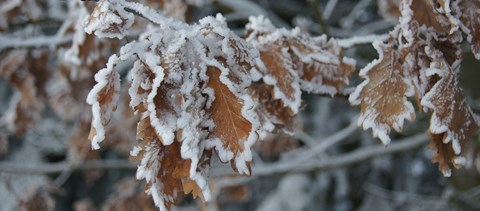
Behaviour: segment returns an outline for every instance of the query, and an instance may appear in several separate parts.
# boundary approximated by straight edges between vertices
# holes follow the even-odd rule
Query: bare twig
[[[90,161],[73,165],[66,162],[61,162],[50,164],[42,164],[30,165],[22,163],[0,162],[0,172],[4,172],[22,174],[57,174],[62,172],[67,169],[73,172],[77,171],[96,170],[132,170],[136,169],[136,165],[127,160],[96,160],[94,161]]]
[[[400,140],[394,142],[387,147],[382,145],[363,147],[355,151],[321,160],[314,160],[299,164],[298,163],[284,162],[266,165],[253,166],[253,176],[265,176],[277,174],[281,174],[302,172],[325,171],[359,163],[367,160],[386,155],[399,153],[421,147],[428,142],[428,137],[424,134],[420,134]],[[27,165],[19,163],[4,162],[0,162],[0,172],[23,174],[57,174],[63,172],[66,168],[73,172],[77,171],[96,170],[132,170],[136,169],[136,165],[126,160],[97,160],[74,165],[69,164],[65,162],[61,162],[53,164],[47,164]],[[232,175],[231,171],[226,171],[222,168],[216,170],[212,168],[212,176],[218,177]]]
[[[350,125],[345,128],[341,130],[336,132],[330,136],[320,141],[316,141],[318,144],[298,154],[301,156],[291,162],[300,163],[313,158],[314,156],[324,152],[327,149],[348,137],[349,136],[357,129],[357,122],[355,117],[354,120],[352,120]]]
[[[371,0],[360,0],[354,7],[348,16],[347,16],[340,21],[342,21],[341,24],[342,28],[347,29],[351,29],[358,17],[364,12],[365,12],[365,8],[367,8],[371,2]]]
[[[325,9],[323,11],[323,19],[325,20],[329,20],[338,2],[338,0],[329,0],[325,7]]]
[[[312,10],[313,14],[318,22],[318,23],[322,29],[323,33],[327,35],[328,36],[330,35],[328,26],[324,20],[323,16],[320,12],[318,6],[319,8],[319,1],[317,0],[310,0],[308,1]]]
[[[389,190],[383,188],[373,184],[369,183],[365,187],[366,192],[380,198],[383,198],[390,201],[396,202],[397,204],[406,202],[414,204],[419,204],[431,207],[434,210],[440,210],[448,208],[448,204],[445,201],[441,196],[425,195],[417,194],[409,192],[405,192]]]
[[[382,145],[371,146],[363,147],[352,152],[347,153],[323,159],[312,159],[311,161],[302,163],[290,162],[282,162],[266,165],[261,165],[253,166],[253,176],[265,176],[277,174],[286,174],[302,172],[313,172],[326,171],[355,164],[381,156],[399,153],[421,147],[428,142],[428,136],[425,134],[419,134],[404,139],[395,141],[387,147]],[[212,169],[211,175],[216,177],[221,176],[230,175],[231,171],[226,171],[226,167],[221,169]]]

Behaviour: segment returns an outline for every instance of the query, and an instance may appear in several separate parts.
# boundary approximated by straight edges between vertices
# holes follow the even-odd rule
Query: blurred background
[[[151,198],[143,193],[143,181],[134,180],[136,165],[128,160],[129,149],[137,143],[135,139],[137,118],[128,107],[128,93],[121,96],[122,103],[111,121],[106,140],[100,151],[92,151],[88,138],[91,119],[90,108],[84,100],[94,84],[93,75],[106,64],[107,59],[129,40],[134,40],[141,33],[146,23],[136,23],[126,40],[102,40],[84,33],[80,23],[96,5],[96,1],[52,0],[1,0],[0,8],[0,210],[156,210]],[[438,165],[431,162],[432,153],[427,146],[428,116],[418,112],[416,122],[407,122],[402,134],[392,133],[392,144],[386,148],[368,132],[356,127],[356,118],[359,112],[358,107],[351,107],[345,97],[333,97],[303,94],[305,109],[299,114],[297,131],[294,137],[283,134],[272,134],[256,145],[253,162],[253,175],[249,177],[233,175],[229,165],[223,164],[216,158],[212,162],[210,184],[213,200],[207,204],[188,196],[172,210],[419,210],[480,210],[480,163],[477,157],[480,152],[480,140],[478,135],[471,139],[463,149],[468,162],[462,169],[454,170],[448,179],[438,171]],[[398,0],[190,0],[140,0],[145,4],[175,18],[193,23],[203,17],[222,13],[233,31],[242,37],[249,16],[265,15],[278,27],[297,28],[314,36],[324,35],[341,39],[347,39],[356,36],[385,35],[397,24]],[[469,45],[465,44],[460,80],[463,90],[469,104],[477,115],[480,110],[480,63],[472,55]],[[351,88],[359,84],[358,70],[379,56],[369,42],[344,49],[344,55],[357,60],[357,71],[351,81]],[[304,168],[295,168],[306,153],[311,165]],[[127,68],[123,68],[122,80],[126,81]]]

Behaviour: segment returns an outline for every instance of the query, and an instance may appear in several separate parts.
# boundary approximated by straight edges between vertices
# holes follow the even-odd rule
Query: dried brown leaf
[[[458,164],[456,164],[455,160],[457,156],[453,149],[451,141],[450,143],[444,143],[443,141],[446,137],[447,133],[435,134],[429,132],[428,134],[431,139],[430,144],[429,142],[429,147],[434,153],[432,157],[432,163],[439,163],[439,170],[446,176],[450,176],[451,174],[450,163],[451,165],[452,163],[455,168],[459,168],[462,166]]]
[[[444,9],[445,8],[441,8],[446,4],[443,0],[412,0],[410,7],[413,12],[413,19],[417,21],[422,25],[425,25],[434,29],[440,32],[448,33],[450,29],[451,25],[448,18],[445,14],[439,12],[439,8]]]
[[[446,150],[442,148],[437,148],[437,154],[434,160],[440,162],[440,167],[442,172],[448,176],[448,164],[452,163],[457,166],[463,163],[460,157],[461,149],[464,144],[473,134],[477,133],[480,127],[475,116],[471,110],[465,98],[459,85],[458,77],[460,65],[456,63],[452,66],[449,65],[441,52],[437,50],[427,48],[428,55],[432,58],[432,62],[426,74],[441,77],[432,88],[425,95],[422,99],[421,103],[424,107],[429,109],[433,112],[431,118],[429,131],[434,137],[434,141],[448,144],[452,147],[454,154],[448,153],[444,153]],[[435,146],[439,147],[438,142]]]
[[[273,79],[273,81],[269,83],[274,83],[274,89],[276,89],[273,94],[276,99],[280,99],[286,107],[292,103],[288,102],[295,102],[301,100],[297,98],[299,98],[300,88],[298,85],[298,74],[293,71],[293,64],[290,56],[286,51],[285,47],[282,47],[281,42],[266,46],[266,50],[260,52],[260,57],[264,64],[267,72],[265,74]],[[296,107],[291,107],[290,110],[296,111]]]
[[[366,79],[363,83],[359,85],[355,91],[350,97],[350,102],[355,105],[361,105],[361,115],[359,119],[359,124],[363,125],[364,129],[372,128],[374,136],[380,138],[385,145],[391,141],[388,135],[392,127],[398,132],[402,131],[404,119],[413,121],[415,117],[415,112],[412,103],[407,100],[407,97],[413,96],[413,87],[406,76],[404,64],[406,65],[405,54],[400,51],[393,35],[391,35],[386,43],[375,42],[374,46],[380,54],[380,58],[374,61],[360,71],[360,75]]]
[[[292,134],[296,128],[297,124],[295,123],[297,122],[296,115],[288,107],[284,107],[283,103],[279,100],[273,98],[272,93],[272,87],[265,84],[253,84],[249,87],[249,91],[255,100],[259,102],[257,109],[260,119],[261,124],[266,132],[276,132],[276,130],[281,130],[288,134]]]
[[[215,98],[209,110],[211,114],[211,117],[216,126],[211,132],[212,136],[218,137],[223,144],[223,148],[227,149],[227,151],[232,152],[236,156],[243,153],[244,151],[250,149],[245,149],[246,142],[249,142],[249,137],[252,130],[252,124],[242,115],[243,102],[233,93],[229,90],[227,86],[220,81],[220,75],[221,71],[217,68],[213,67],[209,67],[206,74],[210,77],[207,85],[213,89],[215,93]],[[232,163],[232,168],[236,169],[237,163]]]
[[[471,44],[472,51],[476,58],[480,60],[480,18],[479,20],[480,12],[480,2],[472,0],[463,0],[465,1],[460,1],[459,5],[461,13],[460,19],[468,30],[463,30],[467,32],[468,36],[468,40]]]

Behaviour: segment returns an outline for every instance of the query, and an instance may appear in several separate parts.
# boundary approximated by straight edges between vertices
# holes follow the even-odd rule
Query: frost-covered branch
[[[60,37],[56,36],[40,36],[24,39],[26,38],[20,38],[1,35],[0,36],[0,51],[10,48],[29,48],[48,47],[52,48],[57,46],[71,42],[74,36],[68,35]]]
[[[361,36],[357,36],[349,38],[343,39],[338,39],[338,43],[341,47],[345,48],[349,48],[355,45],[362,44],[370,44],[374,42],[375,41],[381,40],[385,40],[389,37],[388,36],[387,34],[377,35],[373,34],[371,35]]]
[[[357,128],[357,122],[356,120],[350,122],[352,123],[345,128],[320,141],[316,141],[318,144],[300,153],[297,154],[301,155],[296,159],[293,160],[292,163],[300,163],[308,160],[321,153],[325,152],[327,149],[343,140],[355,132]]]
[[[227,0],[215,0],[220,4],[226,6],[235,11],[232,16],[227,15],[226,17],[229,18],[231,17],[235,18],[240,17],[246,17],[248,20],[248,17],[253,16],[263,15],[271,19],[274,24],[281,27],[289,27],[289,24],[287,23],[275,14],[266,10],[258,5],[259,4],[249,1]]]
[[[50,164],[44,164],[26,165],[22,163],[0,162],[0,172],[20,174],[57,174],[63,172],[67,169],[73,172],[79,171],[98,170],[134,170],[138,167],[134,164],[127,160],[95,160],[77,164],[70,164],[66,162],[61,162]]]
[[[385,155],[394,154],[418,148],[424,145],[428,142],[428,137],[424,134],[419,134],[414,136],[406,138],[402,140],[398,140],[386,147],[382,145],[371,146],[363,147],[355,151],[321,160],[313,160],[310,162],[305,162],[302,164],[287,162],[289,163],[279,163],[263,166],[255,166],[253,169],[255,176],[264,176],[276,174],[280,174],[302,172],[325,171],[359,163],[368,160]]]
[[[404,152],[423,146],[428,142],[428,137],[424,134],[419,134],[404,139],[395,141],[387,147],[380,145],[364,147],[349,153],[334,156],[324,160],[308,162],[301,164],[291,164],[289,161],[286,165],[284,162],[266,165],[256,166],[252,166],[252,170],[256,173],[252,176],[265,176],[277,174],[318,171],[326,171],[351,165],[382,156]],[[65,162],[61,162],[53,164],[31,165],[27,165],[19,163],[5,162],[0,162],[0,172],[22,174],[57,174],[62,172],[66,169],[70,169],[71,172],[93,170],[133,170],[137,168],[136,165],[127,160],[98,160],[94,161],[90,161],[75,165],[69,164]],[[230,175],[232,171],[225,171],[225,168],[214,168],[212,171],[212,176],[218,177]]]
[[[329,0],[325,7],[325,9],[323,11],[323,19],[325,20],[329,20],[338,2],[338,0]]]
[[[341,24],[342,28],[350,29],[361,14],[364,13],[366,8],[370,5],[371,1],[372,0],[360,0],[351,11],[349,15],[342,19],[342,23]]]
[[[417,134],[417,135],[394,141],[387,147],[380,145],[363,147],[355,151],[320,160],[313,160],[309,162],[300,163],[292,162],[281,162],[269,165],[255,166],[252,167],[254,173],[253,176],[265,176],[269,175],[301,172],[324,171],[335,169],[355,164],[378,157],[393,154],[399,153],[415,149],[425,145],[428,141],[427,135],[423,134]],[[230,173],[219,168],[218,171],[212,170],[212,176],[218,176],[227,175]]]
[[[135,14],[145,18],[150,21],[157,24],[167,24],[172,27],[175,26],[184,25],[184,23],[180,21],[174,20],[173,18],[164,16],[159,12],[153,9],[139,3],[131,2],[120,0],[121,1],[117,1],[124,6],[126,11],[130,12],[135,13]]]

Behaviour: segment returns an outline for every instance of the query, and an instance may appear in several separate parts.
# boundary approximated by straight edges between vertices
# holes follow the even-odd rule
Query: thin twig
[[[90,161],[74,165],[72,165],[66,162],[61,162],[50,164],[42,164],[30,165],[22,163],[0,162],[0,172],[12,173],[23,174],[57,174],[62,172],[67,169],[73,172],[79,171],[96,170],[132,170],[136,169],[136,165],[127,160],[97,160],[93,161]]]
[[[349,48],[355,45],[364,44],[369,44],[375,41],[380,40],[384,40],[388,38],[388,34],[377,35],[373,34],[371,35],[361,36],[357,36],[349,38],[343,39],[338,39],[338,45],[344,48]]]
[[[330,19],[331,15],[333,12],[338,2],[338,0],[329,0],[325,7],[325,9],[323,11],[323,19],[328,21]]]
[[[357,19],[365,10],[369,5],[371,2],[371,0],[360,0],[358,2],[347,16],[341,20],[341,24],[342,28],[347,29],[351,29]]]
[[[60,37],[54,36],[40,36],[32,38],[23,38],[9,37],[0,35],[0,51],[11,48],[28,48],[51,47],[51,48],[64,44],[66,44],[72,41],[73,37],[72,35],[68,35]]]
[[[266,176],[278,174],[319,171],[325,171],[359,163],[367,160],[386,155],[399,153],[421,147],[428,142],[428,137],[424,134],[420,134],[400,140],[394,142],[387,147],[382,145],[363,147],[352,152],[335,156],[322,160],[314,160],[299,164],[293,164],[289,162],[282,162],[273,164],[253,166],[253,176]],[[27,165],[19,163],[5,162],[0,162],[0,172],[23,174],[58,174],[67,169],[73,172],[91,170],[135,170],[137,166],[126,160],[98,160],[96,161],[90,161],[75,165],[68,164],[67,162],[62,162],[51,164],[45,164]],[[232,175],[231,171],[226,171],[222,168],[216,171],[212,168],[212,176],[218,177]]]
[[[313,14],[315,17],[318,23],[322,29],[323,33],[327,35],[328,36],[330,35],[329,30],[329,28],[325,21],[324,22],[323,16],[320,12],[318,6],[319,8],[319,1],[317,0],[309,0],[310,6],[312,10]]]
[[[352,120],[350,125],[345,128],[341,130],[336,132],[330,136],[320,141],[316,141],[318,144],[310,148],[309,149],[299,153],[299,157],[293,161],[291,162],[300,163],[312,159],[314,156],[322,153],[329,148],[334,145],[343,140],[355,132],[357,128],[357,122],[355,117],[354,119],[356,120]]]
[[[425,134],[420,134],[400,140],[393,141],[389,146],[380,145],[363,147],[352,152],[326,158],[327,159],[313,159],[308,162],[300,163],[286,161],[267,165],[258,165],[252,167],[253,172],[252,176],[267,176],[277,174],[286,174],[302,172],[317,172],[326,171],[355,164],[378,157],[386,155],[394,154],[415,149],[425,145],[428,141],[428,136]],[[226,171],[225,167],[220,169],[212,169],[211,175],[217,177],[222,176],[231,175],[231,171]]]
[[[288,28],[290,25],[283,20],[274,13],[267,10],[259,5],[258,6],[258,2],[250,1],[227,0],[216,0],[219,4],[227,7],[230,9],[234,10],[234,13],[227,16],[230,21],[234,20],[239,18],[246,19],[250,16],[254,16],[263,15],[269,18],[276,26],[280,27],[284,27]]]

